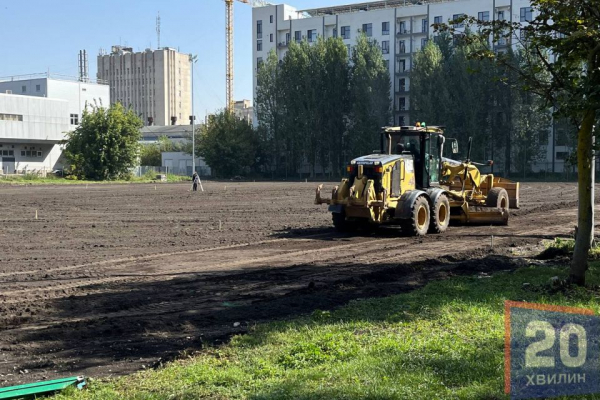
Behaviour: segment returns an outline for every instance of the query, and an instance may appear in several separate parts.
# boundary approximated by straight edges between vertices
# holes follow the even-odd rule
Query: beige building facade
[[[147,49],[142,52],[133,52],[132,48],[119,46],[113,46],[109,55],[102,53],[98,55],[98,71],[97,75],[99,80],[107,81],[110,87],[110,98],[111,103],[121,102],[125,107],[130,107],[142,118],[146,125],[185,125],[190,123],[189,118],[191,114],[191,68],[188,54],[179,53],[176,49],[166,47],[155,50]]]

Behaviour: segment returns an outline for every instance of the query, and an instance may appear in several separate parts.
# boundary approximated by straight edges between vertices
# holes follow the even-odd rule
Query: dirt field
[[[190,194],[188,184],[150,185],[125,185],[0,187],[0,384],[5,385],[56,377],[83,374],[95,377],[128,373],[157,365],[186,349],[199,350],[205,342],[216,343],[257,323],[337,306],[355,298],[384,295],[412,289],[429,280],[456,274],[475,274],[518,264],[513,250],[525,251],[542,239],[570,233],[575,225],[576,188],[574,184],[522,184],[522,209],[515,212],[508,227],[452,227],[444,234],[419,239],[400,236],[396,228],[385,228],[369,235],[351,237],[333,233],[327,208],[313,205],[314,183],[229,183],[205,182],[206,193]],[[495,236],[495,252],[489,251],[491,233]]]

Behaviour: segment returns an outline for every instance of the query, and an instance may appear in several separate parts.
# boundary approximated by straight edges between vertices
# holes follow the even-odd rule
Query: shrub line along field
[[[523,184],[521,200],[523,209],[515,211],[508,227],[452,227],[444,234],[418,238],[402,237],[396,228],[383,228],[371,234],[351,236],[334,233],[326,208],[313,205],[314,183],[277,183],[205,182],[205,193],[190,194],[188,184],[148,185],[51,186],[1,187],[0,236],[0,378],[3,386],[69,375],[108,376],[128,373],[162,363],[186,349],[199,350],[206,343],[220,343],[234,334],[246,332],[254,324],[336,307],[352,299],[379,296],[408,291],[437,279],[498,269],[503,258],[513,258],[539,244],[540,240],[570,234],[576,222],[576,184]],[[489,252],[491,234],[495,236],[493,255],[479,262]],[[473,270],[464,267],[465,260],[473,263]]]

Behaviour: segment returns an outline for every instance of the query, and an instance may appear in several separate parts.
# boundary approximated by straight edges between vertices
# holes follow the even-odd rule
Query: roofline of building
[[[38,100],[49,101],[58,102],[69,103],[69,101],[64,99],[49,97],[35,96],[18,94],[14,93],[10,93],[0,92],[0,96],[3,97],[9,97],[7,96],[14,97],[25,98],[29,99]]]
[[[425,5],[433,3],[452,2],[460,0],[379,0],[381,1],[376,1],[357,3],[345,4],[337,6],[300,10],[296,12],[300,14],[305,13],[313,17],[327,15],[332,15],[355,12],[362,11],[366,11],[389,8],[410,7],[420,5]]]
[[[84,83],[91,84],[108,85],[108,81],[98,80],[87,78],[84,80],[82,80],[77,77],[65,75],[56,74],[52,74],[47,72],[41,73],[35,73],[29,74],[0,77],[0,82],[23,81],[28,80],[41,79],[45,79],[63,81]]]

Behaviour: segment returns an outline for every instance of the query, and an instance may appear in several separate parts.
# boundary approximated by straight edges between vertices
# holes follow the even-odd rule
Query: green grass
[[[540,266],[522,268],[514,272],[499,273],[489,278],[461,277],[431,283],[419,290],[386,298],[355,301],[336,311],[315,311],[312,315],[291,321],[266,324],[255,327],[250,334],[234,337],[230,344],[217,348],[211,348],[181,361],[174,362],[159,370],[150,370],[114,380],[92,381],[87,391],[65,393],[58,399],[195,399],[200,398],[235,399],[505,399],[503,392],[503,302],[507,299],[591,308],[598,312],[597,293],[590,289],[574,289],[570,292],[550,295],[548,291],[538,290],[553,276],[567,277],[567,269]],[[589,276],[590,284],[597,284],[597,265]],[[523,289],[524,282],[532,284]]]
[[[559,255],[565,256],[569,256],[573,253],[575,246],[575,240],[573,239],[555,238],[554,240],[546,243],[546,248],[544,252],[539,256],[543,259],[546,254],[551,258],[553,258]],[[589,252],[589,259],[596,260],[600,259],[600,245],[597,244],[591,248]]]
[[[34,174],[29,174],[17,176],[11,175],[0,177],[0,185],[55,185],[70,185],[93,184],[135,183],[147,183],[156,182],[156,173],[142,175],[141,177],[133,177],[130,179],[125,179],[105,181],[79,180],[74,180],[49,174],[48,176],[44,178]],[[167,182],[184,182],[191,181],[191,177],[168,174],[167,177]]]

